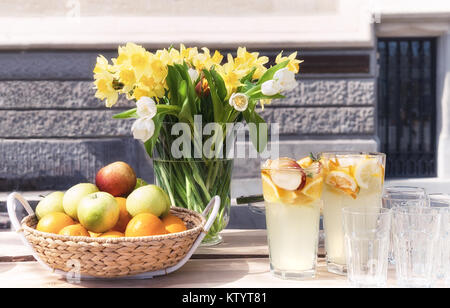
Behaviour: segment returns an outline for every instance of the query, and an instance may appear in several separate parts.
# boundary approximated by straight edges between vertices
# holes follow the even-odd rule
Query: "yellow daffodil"
[[[94,74],[101,74],[105,72],[112,72],[113,70],[112,66],[108,63],[108,61],[104,56],[100,55],[97,57],[97,61],[93,71]]]
[[[223,79],[227,90],[227,97],[229,97],[236,91],[238,87],[242,85],[240,79],[246,75],[247,71],[245,70],[239,70],[236,66],[234,59],[231,54],[228,54],[227,57],[228,62],[221,66],[217,66],[216,69]]]
[[[118,94],[116,90],[114,89],[113,84],[114,79],[112,75],[113,74],[107,74],[105,73],[101,74],[97,74],[94,76],[95,80],[94,83],[95,87],[97,90],[94,96],[102,100],[106,99],[106,107],[111,107],[117,102],[118,98]]]
[[[242,70],[247,71],[248,74],[252,69],[256,68],[252,78],[257,79],[263,75],[267,69],[264,65],[269,61],[268,57],[262,56],[264,57],[259,57],[259,52],[253,52],[251,53],[247,51],[245,47],[239,47],[237,51],[237,57],[234,59],[236,68]]]
[[[197,47],[191,48],[187,48],[182,44],[180,44],[180,53],[182,57],[185,61],[191,65],[193,65],[192,62],[194,58],[198,55],[198,51]]]
[[[93,71],[94,73],[94,83],[96,91],[95,96],[96,97],[102,100],[106,99],[106,106],[109,107],[113,106],[117,102],[118,98],[118,94],[116,90],[113,86],[114,78],[113,72],[113,68],[108,62],[106,58],[100,55],[97,59],[97,61]]]
[[[277,56],[275,61],[277,65],[278,64],[287,60],[289,60],[287,67],[289,70],[295,73],[298,73],[299,69],[299,64],[303,62],[303,60],[296,60],[297,52],[292,53],[292,54],[287,57],[283,57],[282,54],[284,52],[280,52]]]
[[[137,80],[143,75],[149,73],[150,59],[151,54],[142,47],[133,43],[127,43],[126,46],[119,47],[118,54],[118,58],[114,60],[114,65],[117,71],[122,70],[125,66],[125,69],[133,69],[136,80]]]

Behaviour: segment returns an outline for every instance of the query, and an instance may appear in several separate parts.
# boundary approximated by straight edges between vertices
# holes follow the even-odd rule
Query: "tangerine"
[[[142,213],[133,217],[128,224],[126,228],[125,235],[127,237],[136,237],[145,236],[160,235],[168,233],[167,232],[164,225],[160,219],[156,216],[152,214],[148,213]]]
[[[80,224],[73,224],[75,225],[71,225],[67,226],[60,230],[58,234],[62,235],[71,236],[85,236],[90,237],[90,235],[86,228],[85,228]]]
[[[112,238],[123,237],[125,236],[124,233],[117,231],[112,230],[107,232],[106,232],[98,236],[98,238]]]
[[[44,232],[58,234],[64,227],[75,224],[74,220],[69,216],[67,214],[59,212],[54,212],[46,215],[42,217],[39,221],[37,225],[36,230]]]
[[[119,217],[118,221],[114,227],[113,226],[112,231],[117,231],[121,233],[124,233],[128,224],[132,217],[129,213],[126,208],[126,198],[121,197],[117,197],[115,198],[118,204],[119,208]]]
[[[164,217],[163,216],[162,223],[164,224],[165,228],[168,233],[175,233],[185,231],[187,230],[185,223],[181,219],[176,216],[169,213],[169,214]]]

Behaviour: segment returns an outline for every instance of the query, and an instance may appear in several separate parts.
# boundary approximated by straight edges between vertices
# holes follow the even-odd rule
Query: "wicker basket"
[[[171,213],[184,221],[187,227],[186,231],[172,234],[142,237],[120,238],[98,238],[66,236],[42,232],[36,230],[37,219],[27,201],[17,193],[11,193],[8,198],[8,212],[12,223],[16,229],[21,234],[24,241],[33,251],[33,255],[39,262],[52,270],[61,273],[79,273],[82,278],[106,278],[125,277],[148,278],[159,275],[164,275],[181,267],[190,257],[208,231],[217,214],[221,199],[216,195],[202,214],[183,208],[171,207]],[[23,205],[29,214],[19,224],[15,212],[15,205],[18,200]],[[206,216],[214,205],[213,211],[206,222]]]

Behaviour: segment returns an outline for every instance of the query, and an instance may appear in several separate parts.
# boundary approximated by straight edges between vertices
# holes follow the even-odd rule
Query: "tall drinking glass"
[[[397,282],[400,287],[431,287],[434,281],[436,255],[438,246],[441,227],[441,215],[438,209],[428,207],[405,206],[392,208],[393,214],[393,234]]]
[[[286,157],[274,160],[269,160],[264,163],[261,171],[265,208],[271,272],[276,276],[285,279],[301,279],[315,276],[319,235],[320,209],[322,205],[321,196],[323,179],[322,170],[319,163],[313,163],[309,168],[303,169],[293,160]]]
[[[386,285],[387,278],[388,262],[387,260],[390,240],[391,210],[377,207],[368,207],[358,208],[350,207],[343,209],[343,220],[347,265],[347,276],[349,281],[353,286],[360,287],[382,287]]]
[[[450,217],[449,213],[450,209],[450,195],[441,193],[434,194],[430,194],[428,195],[431,207],[441,210],[441,230],[438,242],[436,261],[435,263],[436,267],[436,278],[439,279],[445,278],[446,283],[450,283],[450,223],[449,219]]]
[[[324,204],[323,214],[325,237],[325,245],[327,257],[327,265],[328,271],[339,274],[346,274],[346,261],[344,245],[344,238],[342,212],[343,207],[353,207],[357,208],[366,207],[381,207],[381,200],[384,180],[385,154],[381,153],[341,152],[328,152],[320,154],[324,169],[324,186],[322,195],[322,199]]]

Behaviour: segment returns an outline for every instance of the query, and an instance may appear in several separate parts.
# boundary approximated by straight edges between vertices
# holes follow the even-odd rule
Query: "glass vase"
[[[153,165],[156,183],[168,193],[172,205],[189,209],[197,212],[202,213],[209,202],[216,194],[221,198],[221,207],[216,219],[202,243],[202,245],[217,245],[223,240],[219,233],[227,226],[229,220],[231,201],[230,189],[233,165],[233,159],[225,158],[208,158],[203,155],[199,158],[189,157],[176,158],[173,152],[172,144],[179,136],[173,136],[171,129],[174,123],[165,123],[161,129],[158,141],[155,146],[155,151],[153,159]],[[225,147],[225,141],[222,139],[220,146]]]

